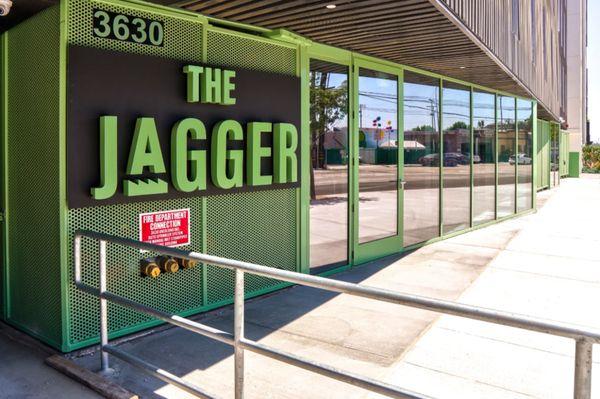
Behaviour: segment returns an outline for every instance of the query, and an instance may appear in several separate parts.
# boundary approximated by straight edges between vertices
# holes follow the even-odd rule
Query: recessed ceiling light
[[[326,5],[326,8],[329,9],[335,9],[336,7],[336,5],[334,4],[330,4]]]
[[[461,69],[465,69],[467,67],[463,66],[458,67]]]

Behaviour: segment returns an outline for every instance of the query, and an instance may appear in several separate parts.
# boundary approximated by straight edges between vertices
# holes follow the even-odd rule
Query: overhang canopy
[[[284,28],[315,41],[425,70],[525,97],[536,98],[529,88],[470,31],[452,13],[442,0],[185,0],[177,2],[173,0],[151,0],[158,4],[170,4],[213,17],[270,28]],[[17,0],[9,16],[0,18],[0,33],[31,15],[55,3],[59,0]],[[538,117],[557,121],[557,116],[538,99]],[[326,8],[331,4],[335,4],[336,8]]]
[[[0,17],[0,34],[35,14],[54,4],[58,3],[58,0],[13,0],[13,4],[8,15]]]
[[[479,40],[456,18],[452,18],[451,12],[441,0],[273,0],[184,0],[176,4],[180,7],[213,17],[270,28],[284,28],[315,41],[444,75],[521,96],[535,98],[534,94]],[[541,102],[537,116],[547,119],[557,119]],[[336,8],[326,8],[331,4],[335,4]]]

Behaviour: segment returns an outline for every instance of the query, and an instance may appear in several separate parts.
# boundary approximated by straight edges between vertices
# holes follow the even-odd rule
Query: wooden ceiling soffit
[[[280,28],[286,29],[315,41],[392,61],[521,96],[532,97],[531,91],[520,81],[495,60],[477,43],[470,37],[434,4],[434,0],[228,0],[185,0],[178,3],[181,7],[206,15],[273,29]],[[539,116],[543,118],[555,119],[550,111],[540,105]],[[334,9],[325,8],[329,4],[336,4]]]

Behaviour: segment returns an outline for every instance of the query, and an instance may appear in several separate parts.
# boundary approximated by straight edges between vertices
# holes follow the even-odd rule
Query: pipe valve
[[[140,262],[140,271],[142,275],[154,278],[158,277],[160,275],[161,271],[159,266],[154,260],[150,259],[142,259]]]
[[[157,258],[157,262],[161,270],[161,271],[169,273],[176,273],[179,269],[179,264],[174,258],[164,255],[162,255]]]
[[[177,261],[182,268],[185,269],[190,269],[195,267],[198,265],[198,261],[194,260],[187,259],[183,258],[178,258]]]

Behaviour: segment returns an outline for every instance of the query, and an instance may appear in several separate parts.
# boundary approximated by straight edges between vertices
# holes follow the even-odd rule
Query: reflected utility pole
[[[364,104],[359,104],[359,111],[360,127],[362,130],[363,126],[363,111],[366,107],[366,105]]]

